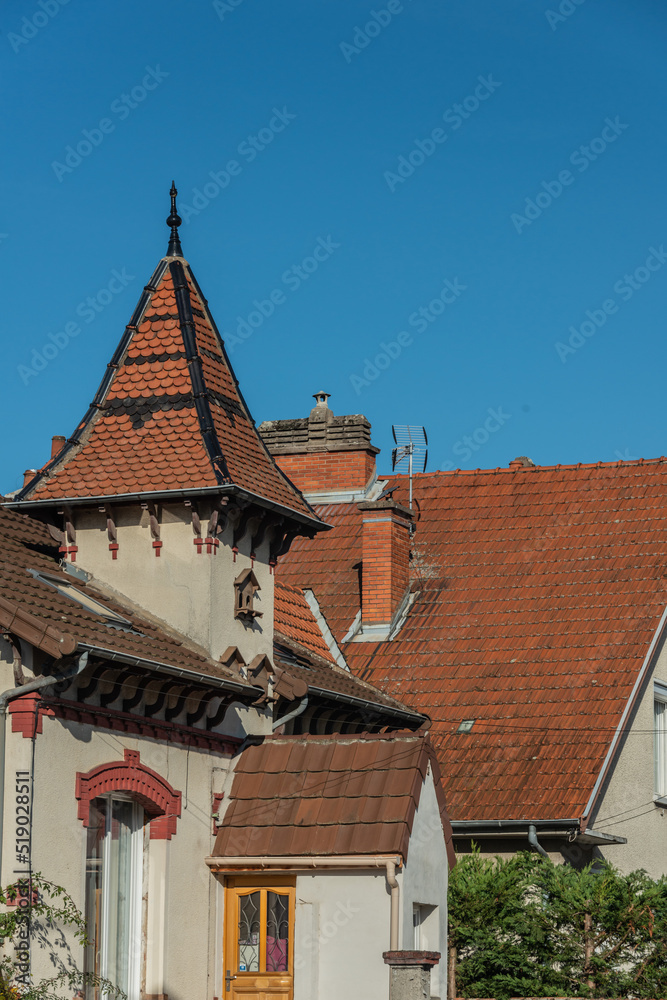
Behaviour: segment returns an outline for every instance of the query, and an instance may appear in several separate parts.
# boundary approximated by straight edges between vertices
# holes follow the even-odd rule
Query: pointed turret
[[[322,524],[298,491],[278,468],[260,438],[244,400],[217,329],[189,264],[183,258],[178,231],[181,221],[176,208],[176,186],[171,183],[171,212],[166,222],[171,230],[168,250],[144,290],[91,405],[64,448],[27,484],[15,500],[25,508],[54,501],[111,500],[136,495],[166,496],[177,491],[210,491],[243,494],[312,529]]]

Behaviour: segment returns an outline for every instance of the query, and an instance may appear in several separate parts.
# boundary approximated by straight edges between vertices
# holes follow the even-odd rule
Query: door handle
[[[236,979],[237,977],[236,975],[232,975],[228,969],[225,976],[226,992],[229,992],[231,988],[231,981]]]

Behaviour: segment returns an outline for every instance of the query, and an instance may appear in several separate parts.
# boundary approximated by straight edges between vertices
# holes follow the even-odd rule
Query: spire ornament
[[[171,211],[169,216],[166,221],[167,225],[171,227],[171,234],[166,257],[183,256],[182,249],[178,232],[178,227],[183,223],[177,212],[176,203],[176,197],[178,193],[173,180],[170,192],[171,200]]]

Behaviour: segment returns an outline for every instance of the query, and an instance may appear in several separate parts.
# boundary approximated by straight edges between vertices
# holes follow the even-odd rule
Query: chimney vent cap
[[[328,398],[330,398],[331,394],[322,390],[313,394],[313,398],[315,399],[318,406],[327,407],[328,409]]]

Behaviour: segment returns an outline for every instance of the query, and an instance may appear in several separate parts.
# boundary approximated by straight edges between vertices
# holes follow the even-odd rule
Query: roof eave
[[[265,508],[284,515],[316,531],[329,530],[332,526],[315,517],[311,518],[301,512],[277,503],[234,484],[221,484],[221,485],[172,490],[143,491],[120,494],[63,497],[34,500],[11,500],[0,505],[16,511],[47,510],[61,505],[76,506],[94,505],[101,503],[142,503],[148,500],[172,500],[185,499],[195,496],[208,496],[231,495],[250,500]]]

